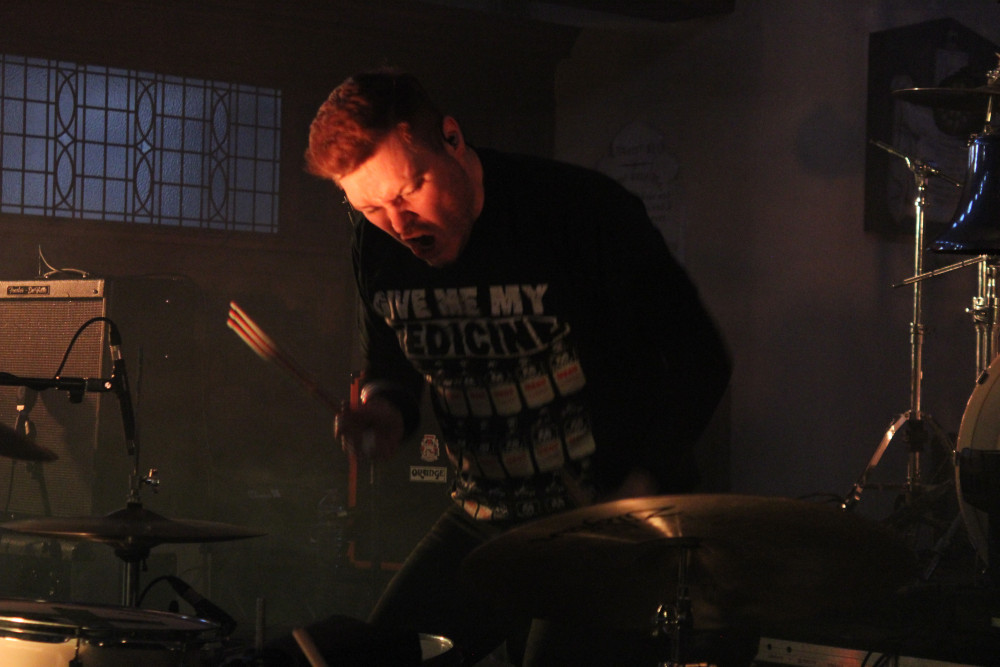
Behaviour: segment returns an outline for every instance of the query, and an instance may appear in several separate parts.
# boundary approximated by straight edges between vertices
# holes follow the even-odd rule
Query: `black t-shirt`
[[[717,331],[687,277],[648,218],[641,201],[605,175],[558,162],[479,149],[484,171],[485,204],[464,251],[455,263],[438,269],[427,265],[367,221],[358,223],[355,244],[356,273],[362,305],[367,381],[391,381],[404,390],[390,393],[410,415],[423,383],[429,386],[445,445],[458,472],[452,496],[476,518],[521,521],[596,500],[616,487],[636,465],[653,473],[663,493],[690,491],[697,479],[691,450],[728,381],[728,358]]]

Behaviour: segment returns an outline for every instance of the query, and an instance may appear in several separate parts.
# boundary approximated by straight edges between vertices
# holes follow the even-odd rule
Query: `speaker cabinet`
[[[20,413],[22,420],[26,417],[36,442],[55,452],[59,460],[44,463],[28,462],[0,457],[0,502],[6,517],[31,516],[73,516],[90,514],[98,439],[99,417],[102,393],[86,392],[73,398],[65,391],[54,389],[36,391],[16,386],[0,386],[0,422],[12,428],[18,425],[19,405],[25,406]],[[103,279],[0,281],[0,371],[24,378],[78,377],[87,378],[106,377],[106,323],[95,322],[83,329],[73,343],[74,336],[89,319],[105,316],[106,306]]]

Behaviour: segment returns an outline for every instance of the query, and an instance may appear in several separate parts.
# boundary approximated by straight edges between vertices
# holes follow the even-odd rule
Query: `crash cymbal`
[[[898,99],[923,106],[969,112],[986,113],[989,98],[993,96],[1000,96],[1000,85],[992,84],[969,88],[917,88],[903,89],[892,91],[892,95]]]
[[[259,536],[264,534],[228,524],[197,520],[171,520],[144,508],[140,504],[132,503],[125,508],[101,517],[49,517],[11,521],[1,525],[0,528],[14,532],[67,539],[74,539],[105,543],[120,547],[147,549],[162,543],[194,543],[235,540]]]
[[[4,425],[0,425],[0,456],[21,460],[32,461],[53,461],[58,459],[58,455],[49,449],[36,443]]]
[[[799,620],[828,612],[854,610],[893,593],[914,575],[915,557],[900,541],[877,525],[840,509],[790,499],[732,495],[692,495],[638,498],[597,505],[541,519],[508,532],[479,547],[466,558],[460,572],[464,584],[502,609],[529,613],[535,616],[597,622],[624,628],[648,628],[659,604],[672,604],[677,597],[678,554],[692,543],[689,582],[695,628],[712,628]]]

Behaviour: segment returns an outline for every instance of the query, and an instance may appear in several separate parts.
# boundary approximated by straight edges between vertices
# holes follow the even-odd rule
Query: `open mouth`
[[[432,235],[423,235],[419,236],[413,237],[404,240],[406,244],[415,253],[422,251],[428,250],[433,247],[435,240]]]

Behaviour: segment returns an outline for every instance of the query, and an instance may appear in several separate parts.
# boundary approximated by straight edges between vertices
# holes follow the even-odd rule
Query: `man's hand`
[[[404,423],[402,414],[392,402],[373,396],[355,410],[345,406],[334,420],[334,438],[340,443],[343,450],[358,457],[359,459],[380,461],[389,459],[401,444],[404,432]]]

